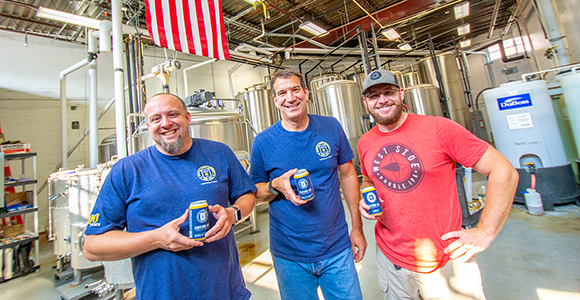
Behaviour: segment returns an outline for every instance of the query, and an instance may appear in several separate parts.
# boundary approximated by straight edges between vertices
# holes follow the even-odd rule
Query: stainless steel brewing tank
[[[439,99],[439,93],[437,87],[431,84],[421,84],[417,85],[411,86],[405,90],[404,102],[408,107],[411,112],[416,114],[432,116],[443,116]]]
[[[98,147],[99,159],[99,163],[104,163],[108,161],[110,161],[112,156],[116,155],[116,143],[117,145],[116,139],[116,135],[114,134],[109,136],[108,136],[103,139]]]
[[[366,114],[359,86],[356,82],[349,80],[337,80],[325,84],[319,87],[317,92],[317,96],[319,107],[319,114],[325,116],[331,116],[336,118],[341,124],[349,141],[350,146],[355,154],[355,158],[353,161],[356,168],[359,164],[357,147],[358,141],[361,135],[368,130],[368,126],[362,116]]]
[[[420,60],[417,65],[421,82],[432,84],[438,87],[443,86],[448,100],[447,102],[451,119],[462,125],[464,127],[473,132],[465,97],[463,86],[458,63],[454,54],[448,52],[439,54],[436,56],[440,69],[443,82],[441,84],[437,81],[432,59],[431,57],[427,57]]]
[[[404,73],[403,76],[404,86],[407,87],[420,84],[419,76],[417,72],[406,72],[408,73]]]
[[[242,109],[242,115],[250,121],[253,127],[257,130],[256,134],[266,129],[280,120],[280,114],[274,102],[271,90],[268,89],[266,83],[261,83],[245,89],[244,91],[240,93],[235,97],[241,101]]]
[[[307,111],[310,114],[320,114],[317,96],[317,92],[320,87],[325,84],[333,81],[342,80],[343,76],[338,73],[334,73],[328,72],[330,73],[324,73],[313,77],[310,81],[310,87],[309,91],[310,96],[310,100],[308,104]]]
[[[351,80],[355,81],[359,86],[362,92],[362,90],[364,79],[366,78],[366,74],[363,72],[357,72],[359,73],[354,73],[347,76],[348,79]]]
[[[219,109],[197,108],[187,108],[191,115],[191,121],[189,127],[190,135],[195,138],[201,138],[221,142],[230,147],[236,154],[240,160],[247,158],[240,155],[249,157],[250,149],[250,143],[247,131],[247,125],[240,114]],[[143,124],[133,138],[135,150],[137,152],[155,144],[149,134],[145,124]]]
[[[396,79],[398,84],[400,88],[405,88],[404,74],[402,72],[394,70],[387,70],[392,73]]]

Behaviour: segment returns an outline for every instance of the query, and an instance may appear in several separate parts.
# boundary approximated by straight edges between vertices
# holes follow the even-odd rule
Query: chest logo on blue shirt
[[[411,148],[401,144],[389,144],[382,147],[375,156],[372,166],[372,175],[388,189],[394,192],[403,193],[411,191],[419,185],[424,176],[424,167],[421,160]]]
[[[331,149],[327,142],[323,142],[325,141],[317,143],[316,147],[316,151],[319,156],[323,157],[327,157],[331,153]]]
[[[216,172],[214,168],[210,166],[206,165],[199,168],[198,168],[197,172],[197,176],[200,180],[205,181],[210,181],[214,179],[216,175]]]

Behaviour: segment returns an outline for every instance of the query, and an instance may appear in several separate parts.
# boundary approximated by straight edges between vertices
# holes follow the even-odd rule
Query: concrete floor
[[[542,216],[534,216],[527,213],[525,206],[513,205],[508,220],[493,244],[484,252],[477,255],[481,270],[487,299],[580,300],[580,208],[574,205],[558,206],[554,212],[548,212]],[[238,234],[237,238],[241,261],[248,287],[256,300],[280,300],[268,250],[268,220],[267,207],[260,207],[258,217],[259,233],[250,235],[247,231]],[[54,257],[52,253],[52,244],[41,246],[41,269],[35,273],[0,284],[2,299],[56,300],[61,298],[54,286]],[[357,265],[364,299],[381,299],[381,294],[378,288],[375,258],[374,221],[363,220],[365,233],[369,247],[364,260]]]

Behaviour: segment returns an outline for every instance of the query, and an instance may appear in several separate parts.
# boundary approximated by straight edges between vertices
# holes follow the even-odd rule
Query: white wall
[[[24,47],[24,35],[4,31],[0,31],[0,39],[2,43],[0,50],[0,125],[7,140],[19,140],[31,144],[31,150],[38,153],[37,164],[39,187],[44,183],[60,161],[60,116],[59,73],[85,58],[86,54],[85,46],[28,35],[28,47]],[[68,144],[69,148],[75,144],[88,126],[88,98],[87,67],[83,68],[67,76],[67,110]],[[215,92],[218,97],[230,98],[228,72],[236,63],[229,61],[218,61],[188,72],[190,93],[200,88]],[[112,63],[112,54],[103,52],[98,59],[98,87],[99,113],[114,95]],[[243,65],[233,75],[234,95],[245,88],[262,81],[267,72],[265,68]],[[145,50],[144,67],[145,73],[149,73],[152,67],[165,61],[164,49],[150,47]],[[114,105],[99,123],[98,141],[115,133]],[[79,164],[89,166],[88,139],[85,139],[79,148],[68,160],[70,170]],[[47,188],[39,196],[39,227],[42,232],[48,225]],[[184,98],[183,72],[177,71],[169,79],[170,91]],[[204,57],[172,53],[168,51],[169,58],[175,57],[182,62],[182,69],[208,59]],[[148,97],[163,91],[158,79],[154,78],[146,81],[146,90]],[[10,164],[16,176],[21,173],[19,162]],[[80,129],[76,130],[71,129],[71,121],[80,121]],[[32,174],[31,165],[27,164],[27,173]]]

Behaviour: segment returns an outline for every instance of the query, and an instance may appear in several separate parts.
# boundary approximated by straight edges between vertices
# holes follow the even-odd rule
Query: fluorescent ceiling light
[[[322,35],[324,35],[328,33],[328,31],[319,26],[314,23],[310,21],[306,21],[299,25],[300,28],[312,34],[317,36]]]
[[[471,39],[466,40],[460,41],[460,48],[466,48],[471,46]]]
[[[407,51],[412,50],[412,47],[407,43],[403,43],[405,44],[399,44],[398,47],[400,50]]]
[[[457,27],[458,35],[464,35],[470,33],[470,24],[468,23],[469,24],[464,24],[460,26]]]
[[[470,13],[470,3],[468,2],[464,2],[460,4],[459,4],[454,7],[455,17],[455,19],[459,19],[468,16]]]
[[[36,14],[37,17],[67,23],[73,24],[75,25],[98,29],[101,21],[94,19],[74,14],[42,7],[39,7]]]
[[[388,40],[393,41],[401,38],[400,37],[400,36],[394,28],[390,28],[381,32]]]

